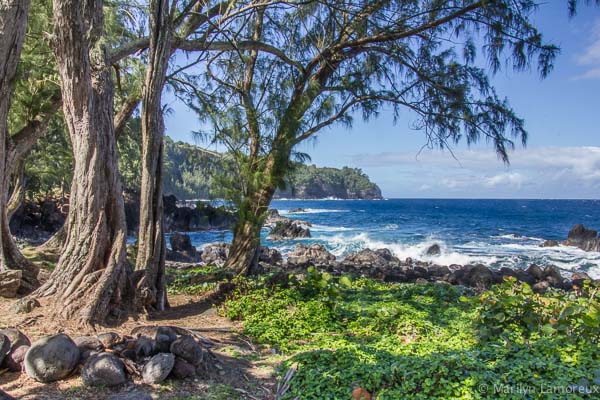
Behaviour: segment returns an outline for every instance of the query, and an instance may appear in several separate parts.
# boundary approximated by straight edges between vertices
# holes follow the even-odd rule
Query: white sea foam
[[[291,213],[290,210],[278,210],[280,214],[290,215],[303,214],[309,214],[330,213],[346,213],[350,211],[348,210],[332,209],[320,209],[306,208],[302,210],[304,211],[299,211]]]
[[[312,231],[319,232],[339,232],[352,231],[356,230],[356,228],[328,226],[316,224],[314,224],[308,228]]]

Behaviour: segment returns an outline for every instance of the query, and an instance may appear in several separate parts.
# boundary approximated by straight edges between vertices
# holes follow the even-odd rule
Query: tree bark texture
[[[8,228],[7,202],[9,180],[6,175],[11,171],[7,171],[8,139],[8,115],[17,66],[19,60],[25,36],[30,0],[1,0],[0,5],[0,270],[15,269],[23,269],[23,279],[20,290],[25,291],[29,290],[36,284],[37,270],[31,264],[24,269],[20,264],[19,253]]]
[[[54,51],[60,76],[64,118],[72,141],[74,157],[74,171],[67,224],[67,238],[57,266],[48,283],[35,293],[39,296],[53,296],[56,312],[65,318],[74,318],[84,325],[104,324],[109,317],[121,317],[131,309],[132,301],[126,257],[126,230],[122,190],[118,172],[117,154],[113,120],[113,83],[106,50],[101,39],[103,31],[103,2],[99,0],[78,1],[74,0],[53,0],[54,22]]]
[[[166,0],[153,0],[150,4],[150,50],[142,98],[142,170],[140,204],[140,220],[138,236],[138,250],[136,262],[136,275],[140,274],[140,279],[137,283],[137,304],[141,304],[149,311],[162,311],[168,306],[165,281],[165,257],[166,249],[163,219],[163,195],[162,191],[164,119],[162,109],[162,94],[171,54],[172,26],[170,15],[170,2]]]

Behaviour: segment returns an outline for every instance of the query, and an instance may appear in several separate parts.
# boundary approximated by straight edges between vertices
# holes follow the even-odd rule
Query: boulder
[[[498,283],[499,281],[498,277],[494,273],[494,272],[487,267],[480,264],[478,264],[468,269],[466,273],[465,279],[468,285],[472,287],[487,287],[494,283]]]
[[[196,366],[202,361],[203,357],[203,351],[200,345],[190,336],[181,336],[171,344],[171,353]]]
[[[22,275],[23,274],[21,270],[8,270],[0,272],[0,297],[13,298],[17,296],[17,293],[21,285]]]
[[[4,335],[9,339],[11,346],[11,350],[17,347],[25,345],[26,346],[30,346],[31,342],[27,336],[22,333],[22,332],[15,328],[7,328],[0,330],[0,334]]]
[[[582,286],[586,280],[590,281],[591,283],[592,279],[587,273],[583,272],[576,272],[572,274],[571,279],[573,284],[579,286],[577,287],[582,287]]]
[[[105,333],[98,335],[98,339],[102,344],[105,348],[110,349],[114,348],[117,345],[123,343],[123,338],[118,334],[114,332],[107,332],[109,333]]]
[[[6,356],[7,356],[11,349],[11,346],[9,338],[2,334],[0,334],[0,363],[1,365],[3,361]]]
[[[51,336],[45,337],[33,343],[27,352],[24,359],[25,369],[28,376],[40,382],[46,383],[62,379],[68,376],[78,364],[80,356],[80,351],[74,342],[66,334],[59,334]]]
[[[0,388],[0,400],[18,400],[8,394],[2,390]]]
[[[441,249],[439,245],[440,244],[434,244],[430,246],[429,246],[425,253],[428,256],[439,256],[441,253]]]
[[[93,336],[81,336],[73,338],[73,342],[77,345],[80,351],[88,350],[92,350],[99,351],[104,349],[104,345],[97,337]]]
[[[271,231],[267,237],[267,239],[272,240],[279,240],[299,238],[310,238],[311,234],[309,229],[304,227],[299,221],[285,220],[277,221]]]
[[[545,281],[541,281],[536,283],[531,287],[534,292],[537,293],[544,293],[551,285],[549,282]]]
[[[379,249],[374,251],[368,248],[363,250],[358,253],[348,255],[343,262],[345,264],[361,265],[384,266],[388,264],[393,261],[398,262],[400,261],[394,257],[388,249]]]
[[[12,372],[18,372],[22,371],[24,359],[26,354],[30,347],[26,345],[21,345],[12,350],[7,354],[2,363],[2,368],[6,368]]]
[[[542,280],[544,277],[544,273],[542,269],[537,265],[536,264],[532,264],[524,271],[527,273],[531,276],[536,280]]]
[[[85,363],[81,371],[81,375],[83,382],[86,386],[114,386],[122,384],[127,381],[127,376],[125,371],[125,367],[122,361],[112,353],[99,353],[89,357]]]
[[[23,314],[30,313],[34,309],[41,306],[38,300],[30,298],[22,298],[16,302],[10,307],[9,312],[16,314]]]
[[[564,243],[571,246],[575,246],[585,251],[600,251],[600,238],[597,237],[597,232],[598,231],[586,228],[583,224],[577,224],[569,231],[567,241]]]
[[[174,378],[179,379],[184,379],[188,377],[196,375],[196,367],[185,360],[176,356],[174,365],[171,374]]]
[[[328,251],[323,245],[315,243],[316,244],[306,245],[299,243],[296,246],[293,252],[288,255],[287,264],[293,267],[307,267],[313,265],[328,265],[336,261],[336,257]]]
[[[138,359],[140,358],[149,357],[157,353],[157,345],[155,341],[145,336],[140,336],[135,343],[135,347],[134,350],[136,355]]]
[[[207,265],[218,266],[223,266],[228,257],[229,251],[229,244],[221,242],[215,242],[207,245],[203,248],[201,258],[202,262]]]
[[[153,398],[149,393],[140,391],[131,391],[133,392],[121,393],[112,395],[107,398],[107,400],[153,400]]]
[[[158,383],[164,381],[171,372],[175,363],[175,356],[170,353],[159,353],[151,358],[144,366],[142,370],[142,376],[145,383],[150,384]]]
[[[277,249],[265,247],[266,246],[260,246],[259,261],[271,265],[276,265],[282,262],[283,259],[281,253]]]
[[[167,252],[167,257],[169,260],[185,262],[198,262],[200,259],[200,255],[195,247],[192,245],[190,236],[188,234],[176,233],[172,233],[169,238],[171,247],[171,250]]]
[[[549,281],[553,286],[557,286],[559,284],[563,282],[563,278],[561,274],[558,269],[554,266],[549,266],[544,269],[543,273],[544,275],[544,279]]]

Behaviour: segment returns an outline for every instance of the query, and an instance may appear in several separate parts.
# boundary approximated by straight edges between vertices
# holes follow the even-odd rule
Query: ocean
[[[281,241],[266,241],[268,230],[263,228],[263,244],[280,250],[284,255],[292,251],[297,243],[320,243],[339,258],[365,248],[388,248],[400,259],[411,258],[435,263],[441,265],[481,263],[491,267],[525,268],[533,263],[543,266],[554,265],[566,275],[576,271],[586,272],[594,278],[600,278],[600,253],[583,251],[573,247],[539,247],[546,239],[565,240],[572,225],[579,223],[594,229],[600,229],[600,200],[478,200],[456,199],[391,199],[387,200],[274,200],[270,207],[277,209],[282,215],[310,222],[312,238]],[[193,245],[199,248],[210,242],[221,241],[231,242],[232,234],[226,231],[190,232]],[[441,254],[437,256],[426,256],[426,250],[436,242],[441,248]],[[303,208],[305,212],[289,214],[288,210]]]

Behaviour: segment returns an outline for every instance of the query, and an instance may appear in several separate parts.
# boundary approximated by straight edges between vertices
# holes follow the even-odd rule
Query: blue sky
[[[419,152],[425,140],[423,134],[410,128],[413,117],[409,112],[402,113],[400,120],[394,126],[390,112],[383,112],[379,119],[365,123],[356,118],[354,126],[350,129],[334,127],[320,133],[315,141],[301,145],[299,150],[309,153],[315,165],[337,167],[348,166],[361,168],[382,190],[385,197],[396,198],[600,198],[600,7],[581,7],[577,16],[569,20],[565,0],[551,0],[541,6],[534,20],[547,39],[561,47],[561,53],[550,76],[542,81],[535,71],[519,73],[501,72],[492,79],[500,96],[506,96],[517,113],[525,119],[529,137],[528,146],[512,152],[510,166],[503,165],[485,143],[469,148],[462,144],[453,149],[458,161],[447,151],[431,150]],[[176,140],[194,142],[191,132],[199,128],[196,117],[178,102],[171,100],[168,104],[174,112],[166,119],[167,134]]]

